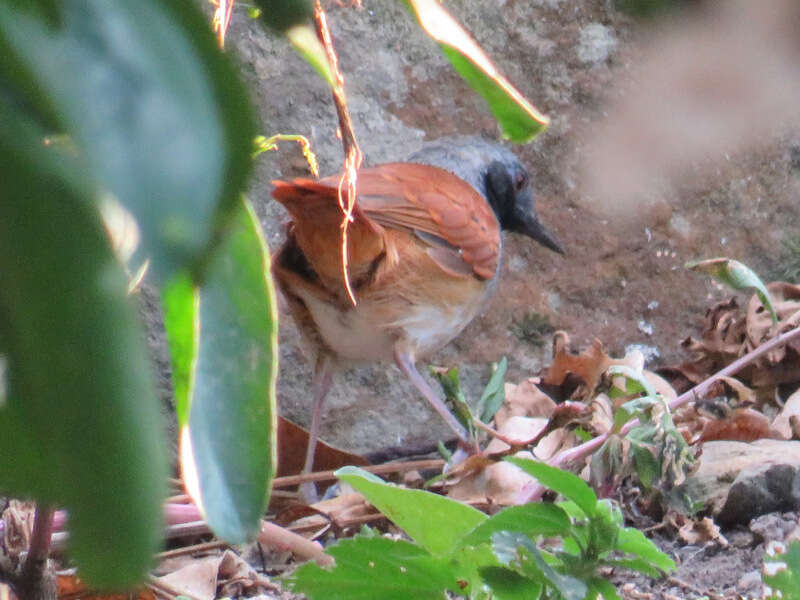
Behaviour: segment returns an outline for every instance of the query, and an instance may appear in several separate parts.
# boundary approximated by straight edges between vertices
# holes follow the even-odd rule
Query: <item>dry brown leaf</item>
[[[515,416],[532,417],[550,417],[556,406],[555,402],[537,387],[538,378],[529,378],[517,385],[505,383],[505,401],[495,415],[495,426],[501,429],[506,421]]]
[[[690,519],[678,529],[678,534],[687,544],[696,545],[703,545],[709,542],[714,541],[725,547],[729,544],[726,539],[721,533],[719,528],[710,517],[705,517],[699,520]]]
[[[497,431],[505,438],[513,442],[518,441],[522,444],[529,440],[534,440],[548,425],[549,419],[542,417],[513,416],[506,420],[499,426]],[[493,438],[486,447],[485,452],[488,455],[500,453],[510,448],[510,446],[498,438]]]
[[[702,441],[726,440],[748,442],[771,437],[770,424],[769,419],[761,413],[751,408],[734,409],[729,418],[710,420],[705,423],[700,439]]]
[[[781,411],[775,418],[772,423],[772,429],[779,434],[782,439],[788,440],[793,438],[795,431],[792,426],[792,417],[795,417],[795,420],[800,417],[800,389],[789,396],[784,405]]]
[[[585,383],[590,394],[593,392],[607,368],[616,363],[605,353],[602,343],[596,338],[589,348],[576,355],[569,352],[565,343],[554,344],[554,358],[553,362],[544,375],[543,382],[550,385],[560,386],[564,381],[567,375],[571,373],[581,378]]]
[[[503,506],[516,504],[519,493],[528,485],[536,481],[520,469],[510,463],[504,461],[498,462],[486,461],[477,468],[472,469],[449,488],[447,494],[450,498],[464,502],[488,503]],[[532,459],[533,455],[529,451],[518,452],[515,456]]]
[[[157,578],[157,580],[182,593],[201,600],[214,600],[217,596],[218,586],[224,586],[221,591],[223,596],[240,596],[246,590],[251,590],[259,587],[259,575],[243,559],[229,549],[221,554],[192,559],[188,564],[173,572]]]
[[[309,435],[307,430],[279,416],[277,437],[278,441],[278,469],[277,476],[283,476],[299,474],[303,467]],[[319,440],[315,451],[314,466],[317,471],[335,470],[346,465],[364,466],[370,464],[364,457],[338,449]]]

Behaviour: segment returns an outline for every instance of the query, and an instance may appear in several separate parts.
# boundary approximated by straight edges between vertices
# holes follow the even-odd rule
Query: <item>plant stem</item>
[[[673,410],[696,398],[702,397],[714,383],[723,377],[733,375],[749,364],[768,352],[800,336],[800,326],[780,334],[760,345],[744,356],[738,359],[683,394],[669,404],[669,408]],[[575,447],[571,448],[560,453],[548,461],[549,465],[559,467],[565,464],[583,459],[598,450],[610,436],[606,433]],[[526,503],[539,499],[546,489],[538,482],[528,486],[522,491],[517,499],[519,503]],[[633,419],[620,429],[620,435],[624,435],[640,423],[638,419]]]
[[[56,596],[55,579],[46,572],[47,563],[50,547],[54,509],[50,506],[45,504],[38,504],[35,513],[30,545],[27,556],[19,574],[12,586],[16,595],[26,600],[54,600]]]

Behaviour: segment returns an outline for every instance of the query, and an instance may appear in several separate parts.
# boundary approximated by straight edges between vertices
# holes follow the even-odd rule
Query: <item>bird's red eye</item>
[[[524,173],[517,173],[515,177],[514,182],[515,191],[518,192],[522,190],[528,182],[528,178],[527,174],[523,172]]]

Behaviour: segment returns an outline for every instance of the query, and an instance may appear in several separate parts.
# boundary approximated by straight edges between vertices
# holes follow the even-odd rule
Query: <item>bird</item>
[[[416,361],[429,356],[455,338],[479,314],[497,288],[503,255],[503,230],[528,236],[552,251],[564,254],[559,241],[537,218],[531,181],[518,156],[501,144],[474,136],[431,141],[404,161],[360,168],[357,172],[357,194],[352,220],[348,228],[348,277],[355,299],[353,303],[345,283],[342,265],[342,214],[338,197],[341,174],[315,180],[302,178],[273,181],[272,197],[286,208],[290,217],[285,241],[272,260],[272,273],[311,355],[314,371],[312,387],[313,405],[304,472],[311,472],[325,401],[335,372],[358,364],[378,362],[395,363],[462,441],[467,442],[467,432],[416,368]]]

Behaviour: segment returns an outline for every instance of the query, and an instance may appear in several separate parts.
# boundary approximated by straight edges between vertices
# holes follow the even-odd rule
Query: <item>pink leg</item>
[[[302,473],[309,473],[313,471],[313,466],[315,451],[318,440],[323,411],[324,401],[332,385],[333,364],[331,358],[326,354],[321,354],[316,361],[312,387],[313,391],[313,399],[312,416],[305,462]],[[316,489],[313,483],[300,485],[300,491],[307,501],[311,502],[316,500]]]
[[[415,386],[429,402],[432,406],[442,417],[462,442],[469,444],[468,434],[466,430],[456,418],[448,409],[441,397],[432,389],[416,368],[413,355],[407,349],[403,348],[402,344],[396,344],[394,353],[395,361],[402,372],[407,375]]]

